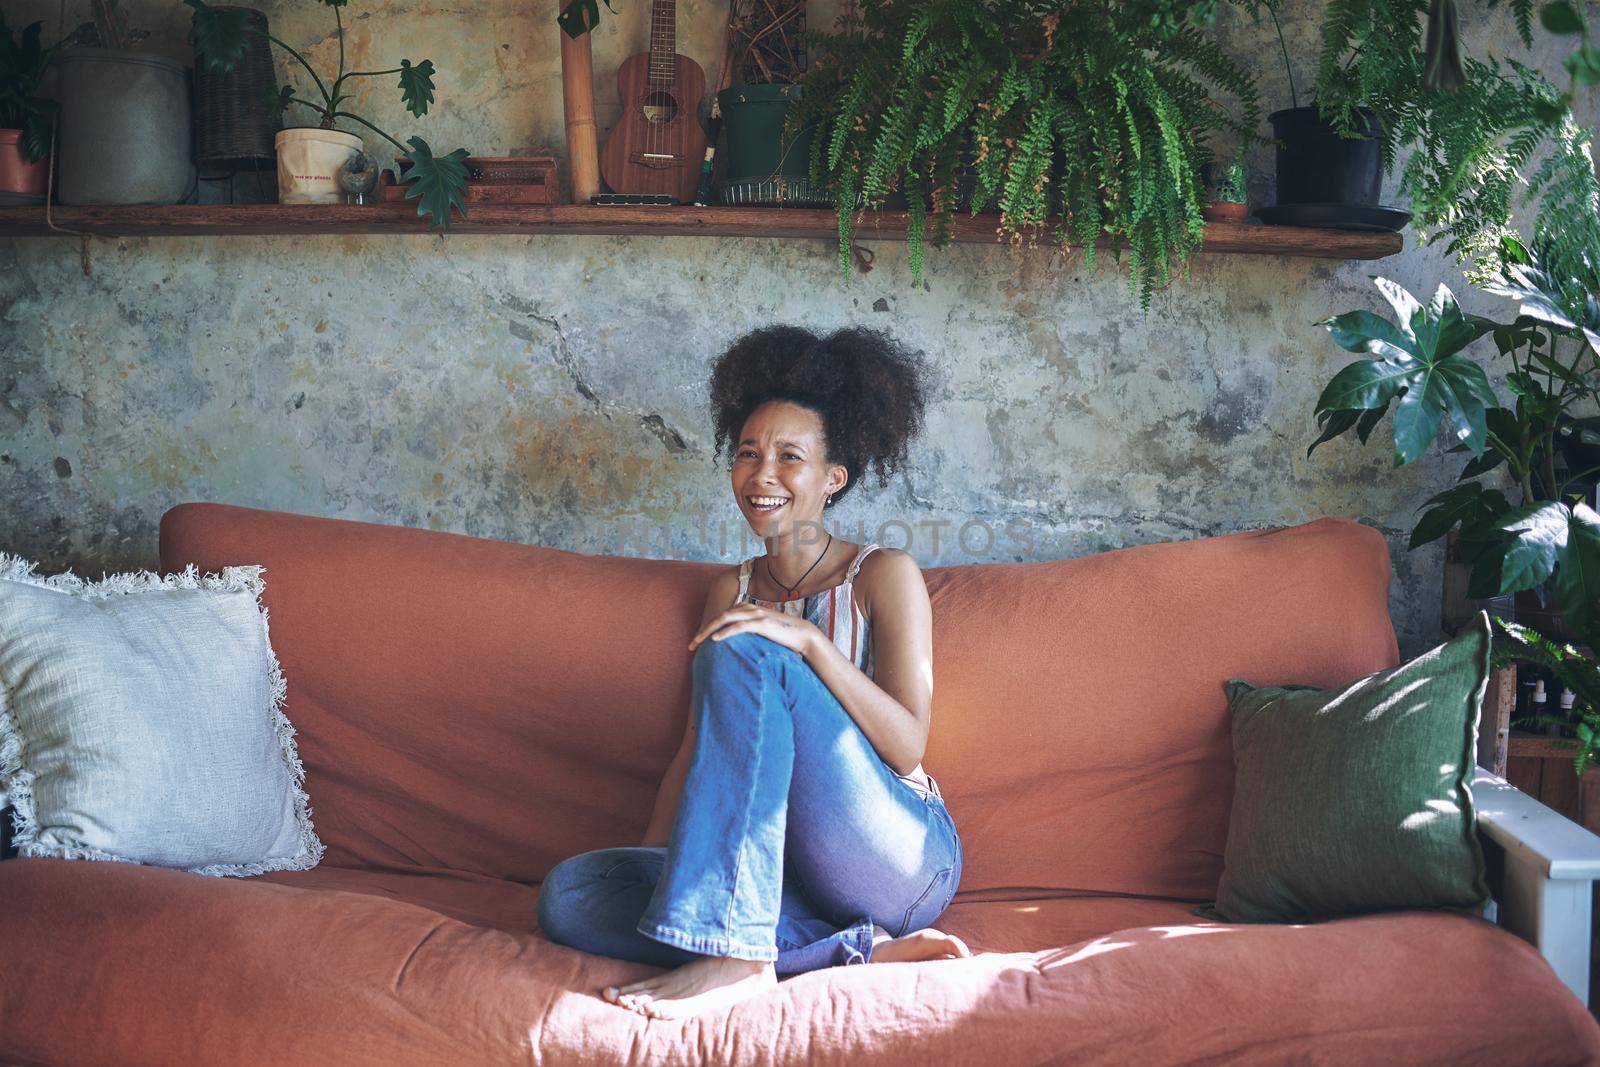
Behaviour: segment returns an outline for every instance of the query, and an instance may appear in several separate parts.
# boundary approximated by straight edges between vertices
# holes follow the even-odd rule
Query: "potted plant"
[[[1253,79],[1217,46],[1198,21],[1212,6],[1161,0],[1042,7],[1022,0],[985,4],[883,0],[863,8],[864,32],[817,36],[830,62],[807,73],[804,96],[790,116],[791,128],[817,122],[811,176],[832,190],[839,218],[841,270],[849,270],[852,219],[859,198],[876,207],[891,191],[927,181],[934,193],[930,235],[935,246],[947,242],[956,197],[950,194],[968,150],[975,174],[969,212],[998,203],[1000,232],[1020,241],[1025,229],[1038,230],[1054,217],[1052,235],[1061,245],[1081,247],[1089,260],[1101,238],[1128,250],[1129,283],[1145,305],[1202,242],[1205,195],[1199,170],[1210,157],[1206,135],[1225,130],[1244,144],[1254,141],[1259,112]],[[909,197],[908,252],[914,278],[920,281],[929,211],[920,196]],[[1221,94],[1239,100],[1237,120],[1211,102]]]
[[[1341,97],[1343,108],[1327,109],[1318,100],[1301,107],[1277,9],[1279,0],[1264,0],[1280,45],[1292,105],[1268,115],[1275,141],[1276,204],[1257,212],[1264,223],[1362,229],[1401,229],[1410,218],[1409,213],[1379,206],[1385,162],[1384,129],[1378,115],[1360,101]],[[1349,56],[1339,53],[1340,41],[1336,23],[1334,33],[1324,33],[1324,51],[1318,88],[1322,91],[1324,81],[1345,75],[1365,50],[1358,45],[1349,47]]]
[[[184,63],[137,46],[149,34],[130,28],[117,0],[92,0],[92,33],[72,35],[73,44],[58,58],[59,86],[58,200],[64,204],[173,204],[189,199],[197,185],[192,156],[190,75]],[[87,37],[94,45],[76,44]]]
[[[1542,602],[1558,601],[1564,632],[1548,634],[1600,648],[1600,516],[1586,502],[1594,491],[1600,464],[1576,470],[1561,463],[1576,425],[1571,412],[1600,400],[1600,277],[1555,273],[1545,265],[1555,258],[1548,243],[1533,251],[1506,237],[1505,269],[1485,290],[1519,300],[1519,314],[1512,323],[1465,315],[1443,284],[1427,306],[1393,282],[1376,280],[1398,317],[1394,323],[1364,310],[1348,312],[1322,322],[1339,346],[1370,357],[1347,365],[1324,388],[1315,406],[1321,433],[1307,452],[1353,428],[1363,443],[1393,405],[1396,466],[1410,463],[1428,451],[1443,424],[1455,442],[1450,451],[1471,453],[1456,485],[1428,499],[1409,541],[1413,550],[1459,528],[1457,545],[1461,560],[1472,567],[1466,595],[1480,599],[1532,591]],[[1463,353],[1486,336],[1510,366],[1504,377],[1515,404],[1502,406],[1481,366]],[[1497,486],[1485,482],[1491,474],[1505,477],[1521,499],[1514,505]]]
[[[1204,167],[1209,204],[1203,211],[1203,217],[1209,222],[1244,222],[1249,214],[1247,185],[1248,172],[1243,160],[1234,155],[1208,164]]]
[[[303,99],[292,85],[271,88],[264,105],[277,114],[294,104],[320,116],[317,126],[281,129],[276,135],[280,203],[340,203],[343,197],[335,176],[344,165],[363,154],[361,137],[335,127],[340,119],[368,128],[395,147],[402,158],[401,184],[409,184],[407,199],[418,199],[418,216],[431,216],[436,227],[447,231],[453,209],[466,218],[467,149],[460,148],[438,157],[423,138],[411,135],[404,144],[368,120],[342,108],[351,95],[346,83],[355,78],[397,76],[402,104],[416,118],[426,114],[434,96],[434,65],[426,59],[416,63],[403,59],[397,68],[373,71],[346,70],[341,8],[346,0],[323,0],[333,10],[340,50],[337,73],[325,82],[300,52],[279,39],[246,23],[242,10],[217,7],[200,0],[184,0],[194,10],[190,38],[197,61],[222,74],[232,69],[243,51],[248,35],[263,36],[286,53],[307,71],[319,100]]]
[[[723,203],[779,203],[812,202],[808,174],[814,126],[790,132],[785,123],[793,103],[801,98],[806,61],[802,40],[805,33],[805,0],[777,0],[758,4],[751,0],[734,0],[730,12],[731,70],[736,76],[734,83],[716,94],[716,105],[727,132],[727,160],[718,194]]]
[[[48,162],[46,158],[51,149],[53,120],[56,104],[34,95],[58,48],[43,48],[40,43],[42,23],[36,22],[26,27],[18,41],[0,13],[0,204],[24,204],[43,203],[47,195]]]

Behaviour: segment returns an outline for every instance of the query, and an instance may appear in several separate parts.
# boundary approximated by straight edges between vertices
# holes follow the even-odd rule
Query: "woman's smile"
[[[763,513],[775,512],[784,506],[788,501],[787,497],[763,495],[747,495],[745,500],[753,510]]]

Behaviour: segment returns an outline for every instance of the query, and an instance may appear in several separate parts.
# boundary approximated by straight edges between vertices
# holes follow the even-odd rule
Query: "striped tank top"
[[[865,557],[880,546],[873,542],[862,547],[851,564],[843,581],[835,586],[806,596],[785,601],[768,601],[754,597],[748,589],[755,558],[746,560],[740,565],[737,603],[752,602],[771,609],[805,618],[826,634],[844,656],[870,678],[874,676],[874,660],[869,622],[856,601],[852,585]],[[937,790],[920,764],[910,774],[898,776],[925,791]]]

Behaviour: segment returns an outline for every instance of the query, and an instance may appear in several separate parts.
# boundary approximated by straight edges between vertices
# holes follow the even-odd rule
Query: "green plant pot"
[[[784,138],[783,127],[791,102],[800,98],[802,86],[786,84],[732,86],[717,95],[727,134],[727,164],[724,176],[727,180],[778,178],[803,179],[807,177],[814,128],[808,128],[789,140]]]

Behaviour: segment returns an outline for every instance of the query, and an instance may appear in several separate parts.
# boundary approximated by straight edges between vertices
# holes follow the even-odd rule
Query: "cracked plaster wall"
[[[885,328],[928,354],[938,381],[913,465],[880,490],[871,480],[839,509],[840,533],[903,545],[907,522],[921,564],[1067,557],[1125,546],[1348,515],[1385,532],[1396,568],[1390,608],[1406,655],[1438,640],[1441,550],[1404,548],[1418,503],[1453,480],[1459,465],[1435,455],[1393,471],[1387,428],[1366,449],[1341,440],[1306,458],[1317,391],[1350,358],[1312,323],[1336,311],[1381,305],[1367,275],[1380,271],[1418,292],[1461,279],[1435,251],[1411,249],[1378,265],[1253,256],[1204,256],[1142,316],[1108,257],[1090,271],[1075,257],[968,244],[930,253],[926,284],[913,288],[901,243],[876,243],[875,270],[841,278],[830,243],[778,239],[314,237],[97,240],[91,277],[82,275],[76,242],[54,238],[0,241],[0,548],[83,573],[156,565],[159,516],[180,501],[205,500],[446,530],[583,551],[730,561],[757,553],[713,458],[704,386],[713,356],[746,329],[780,320],[825,330],[859,322]],[[357,64],[430,57],[439,69],[437,112],[414,126],[443,151],[462,143],[478,154],[563,153],[557,35],[550,4],[437,5],[427,0],[350,6],[349,46]],[[610,73],[625,54],[644,48],[647,4],[628,3],[597,32],[595,65],[602,136],[618,113]],[[330,64],[337,58],[327,7],[266,3],[274,32]],[[714,74],[724,7],[680,3],[680,47]],[[1260,58],[1268,110],[1287,99],[1267,32],[1235,19],[1222,28],[1236,54]],[[154,48],[181,55],[185,23],[180,5],[132,5]],[[1301,86],[1310,81],[1318,5],[1294,1],[1286,21]],[[409,129],[385,80],[362,100],[381,123]],[[1509,39],[1509,25],[1471,5],[1468,44]],[[8,21],[57,20],[56,4],[7,2]],[[1262,154],[1252,199],[1270,203],[1270,165]],[[1475,294],[1463,294],[1469,311],[1504,312]],[[87,4],[73,0],[64,25],[87,18]],[[834,8],[812,5],[816,25]]]

